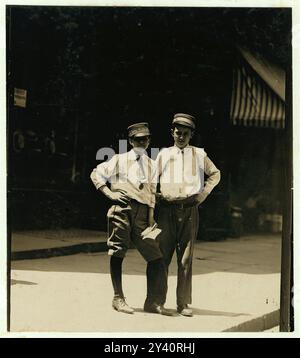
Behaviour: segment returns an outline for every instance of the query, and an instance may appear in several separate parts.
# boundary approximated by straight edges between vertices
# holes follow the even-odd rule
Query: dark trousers
[[[140,233],[148,227],[148,214],[149,210],[148,206],[132,200],[128,205],[113,205],[109,210],[107,215],[108,221],[108,233],[109,235],[107,244],[109,248],[108,254],[115,257],[124,258],[127,250],[130,246],[130,241],[134,243],[135,247],[147,262],[147,268],[146,272],[147,280],[147,302],[150,304],[154,302],[160,304],[165,302],[167,290],[167,271],[158,242],[149,238],[143,240]]]
[[[136,201],[132,200],[128,205],[121,205],[117,204],[112,206],[107,213],[108,223],[108,239],[107,244],[109,249],[108,254],[111,255],[124,258],[126,254],[127,250],[130,246],[130,242],[132,242],[143,257],[148,262],[161,258],[162,256],[158,243],[154,240],[148,239],[143,240],[141,236],[142,231],[148,227],[148,216],[149,208],[147,205],[139,203]]]
[[[159,205],[158,214],[157,218],[158,226],[162,231],[158,238],[161,250],[167,269],[172,259],[175,250],[176,250],[177,260],[177,266],[178,270],[177,275],[177,305],[179,306],[192,303],[192,262],[194,245],[197,235],[199,224],[198,206],[182,207],[175,205]]]

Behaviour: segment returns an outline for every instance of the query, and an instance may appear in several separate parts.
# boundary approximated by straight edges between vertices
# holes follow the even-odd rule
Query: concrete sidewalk
[[[167,317],[143,312],[142,308],[146,292],[145,263],[136,250],[129,250],[124,265],[124,273],[123,284],[128,303],[135,308],[135,315],[127,315],[113,311],[111,307],[112,291],[109,273],[109,259],[106,252],[92,253],[82,253],[70,256],[52,257],[47,259],[19,260],[12,262],[11,315],[11,331],[76,332],[108,332],[131,333],[149,332],[157,333],[161,336],[166,333],[211,332],[237,332],[264,331],[279,324],[280,276],[280,258],[281,240],[280,236],[250,236],[213,242],[196,242],[193,269],[193,301],[194,317],[190,318],[179,316]],[[100,233],[76,241],[74,232],[68,236],[61,232],[55,236],[47,236],[47,240],[64,241],[62,247],[88,243],[99,242]],[[175,310],[176,274],[176,263],[174,258],[169,271],[169,288],[166,307]],[[18,244],[16,239],[14,246],[15,252],[30,251]],[[35,250],[48,248],[36,245]]]

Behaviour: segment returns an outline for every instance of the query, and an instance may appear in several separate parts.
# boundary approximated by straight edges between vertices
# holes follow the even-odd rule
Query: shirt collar
[[[184,152],[187,148],[191,148],[191,145],[188,145],[182,149],[181,149],[175,145],[172,147],[170,148],[172,148],[172,152],[177,154],[178,153],[182,152],[182,151]]]
[[[138,155],[140,155],[140,157],[145,157],[145,151],[141,149],[135,148],[137,149],[133,149],[133,147],[128,153],[128,158],[131,160],[136,160]]]

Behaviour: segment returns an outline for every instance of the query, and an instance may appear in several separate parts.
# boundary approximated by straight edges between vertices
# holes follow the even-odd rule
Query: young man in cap
[[[134,313],[133,309],[126,303],[122,287],[122,263],[131,240],[147,263],[147,296],[144,306],[144,311],[168,315],[172,314],[154,300],[156,299],[162,302],[166,293],[167,273],[158,242],[152,239],[143,239],[141,233],[148,227],[154,225],[154,208],[155,204],[156,180],[155,163],[147,155],[146,151],[150,142],[150,134],[148,123],[137,123],[128,127],[129,142],[133,148],[129,152],[114,155],[111,159],[98,165],[91,174],[91,178],[96,188],[109,198],[113,203],[107,214],[108,220],[108,243],[110,259],[110,271],[114,294],[112,305],[115,310],[126,313]],[[110,181],[110,188],[106,185]]]
[[[157,220],[158,226],[162,231],[159,237],[160,246],[167,267],[169,266],[174,252],[176,249],[178,270],[177,277],[177,310],[181,315],[189,317],[193,315],[192,309],[187,306],[191,303],[192,281],[192,260],[194,244],[197,236],[199,219],[198,212],[198,207],[206,198],[220,180],[220,172],[209,158],[203,149],[189,145],[195,129],[195,118],[189,114],[179,113],[174,116],[171,132],[174,142],[174,146],[161,150],[156,160],[158,173],[160,184],[160,189]],[[208,178],[204,184],[204,172]]]

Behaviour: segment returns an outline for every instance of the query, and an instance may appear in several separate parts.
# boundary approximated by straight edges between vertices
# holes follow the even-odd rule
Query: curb
[[[32,259],[40,259],[54,257],[71,255],[81,253],[104,252],[108,250],[106,242],[93,242],[89,243],[86,243],[67,246],[58,247],[42,249],[31,250],[12,252],[11,255],[11,259],[12,261]]]
[[[221,332],[259,332],[267,330],[279,325],[280,317],[280,309],[273,311],[263,315],[237,325],[224,330]]]

